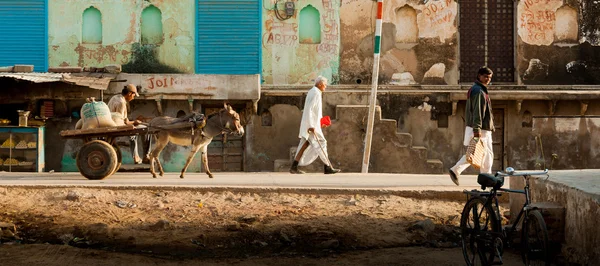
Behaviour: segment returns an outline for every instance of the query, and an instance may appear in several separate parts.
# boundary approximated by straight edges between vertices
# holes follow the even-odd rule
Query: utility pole
[[[380,54],[381,38],[382,24],[383,4],[383,0],[377,0],[377,16],[375,34],[374,57],[373,65],[372,82],[371,95],[370,95],[368,119],[364,150],[361,173],[368,173],[372,138],[374,123],[374,118],[376,106],[377,97],[378,75],[379,70]]]

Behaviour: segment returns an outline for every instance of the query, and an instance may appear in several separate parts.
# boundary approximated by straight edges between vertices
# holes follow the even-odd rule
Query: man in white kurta
[[[327,153],[327,143],[323,134],[321,125],[322,111],[322,93],[325,89],[327,85],[327,79],[320,76],[315,80],[315,85],[308,93],[305,102],[299,133],[300,141],[294,161],[289,173],[298,174],[305,173],[297,168],[303,166],[308,165],[314,161],[319,156],[321,160],[325,165],[324,170],[324,174],[334,174],[340,171],[339,169],[334,169],[329,161]]]

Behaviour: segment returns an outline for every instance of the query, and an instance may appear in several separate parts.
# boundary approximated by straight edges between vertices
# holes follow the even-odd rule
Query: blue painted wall
[[[48,32],[47,21],[48,7],[47,0],[0,0],[0,66],[11,66],[17,64],[21,64],[34,65],[34,71],[39,72],[43,72],[47,71],[48,63]]]
[[[261,0],[197,0],[196,5],[197,14],[196,23],[197,42],[196,47],[196,73],[201,74],[261,74]]]

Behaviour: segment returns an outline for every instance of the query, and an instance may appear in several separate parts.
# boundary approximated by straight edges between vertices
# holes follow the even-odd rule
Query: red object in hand
[[[329,116],[325,116],[323,117],[322,117],[320,121],[321,127],[326,126],[330,126],[331,124],[331,120]]]

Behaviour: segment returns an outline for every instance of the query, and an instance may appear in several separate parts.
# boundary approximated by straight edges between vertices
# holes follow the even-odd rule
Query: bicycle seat
[[[498,189],[502,187],[504,183],[504,177],[502,176],[495,176],[490,174],[482,173],[478,175],[477,180],[477,181],[481,186],[484,190],[488,187],[495,188],[493,189]]]

